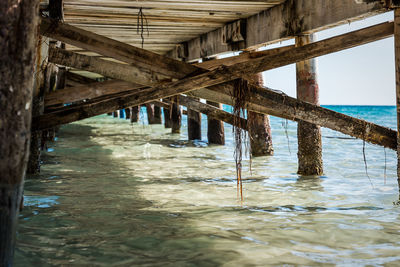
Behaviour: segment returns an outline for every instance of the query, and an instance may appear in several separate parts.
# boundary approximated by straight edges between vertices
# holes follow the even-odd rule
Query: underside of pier
[[[15,29],[0,34],[1,60],[0,102],[4,108],[0,116],[0,155],[4,155],[0,165],[0,220],[2,226],[0,230],[0,266],[9,266],[12,262],[16,218],[20,204],[25,170],[34,173],[40,171],[40,147],[53,136],[58,126],[103,114],[126,110],[132,122],[137,121],[139,106],[146,105],[150,123],[161,123],[161,107],[164,111],[165,127],[171,127],[174,134],[180,131],[181,105],[187,107],[190,139],[201,139],[201,113],[210,117],[208,137],[210,143],[222,145],[224,141],[223,122],[231,124],[240,130],[249,131],[254,156],[273,154],[272,141],[268,115],[275,116],[299,122],[299,175],[321,175],[323,171],[321,155],[320,127],[325,127],[397,151],[399,138],[397,131],[372,123],[345,115],[319,106],[317,79],[314,58],[390,37],[395,36],[397,87],[397,104],[400,100],[400,41],[398,0],[333,0],[329,1],[311,0],[195,0],[191,1],[171,0],[52,0],[46,1],[24,0],[20,1],[12,0],[0,4],[0,29]],[[290,97],[280,91],[270,89],[257,79],[260,72],[297,63],[297,98]],[[395,20],[318,41],[313,40],[312,33],[395,9]],[[296,38],[296,45],[264,50],[259,49],[267,45]],[[221,110],[221,104],[234,106],[237,112],[231,113]],[[240,51],[237,55],[221,59],[219,54]],[[247,116],[239,112],[237,108],[248,111]],[[17,73],[22,79],[13,79]]]

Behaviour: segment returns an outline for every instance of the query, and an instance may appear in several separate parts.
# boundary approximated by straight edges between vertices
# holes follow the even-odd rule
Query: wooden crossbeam
[[[395,150],[397,149],[396,132],[394,130],[340,113],[290,97],[282,93],[279,93],[254,86],[251,87],[250,99],[247,106],[249,110],[260,113],[279,117],[296,121],[301,120],[332,129],[368,142],[389,148]],[[203,89],[192,91],[188,94],[195,97],[201,97],[208,100],[229,105],[233,105],[232,96],[232,87],[228,86],[218,86],[211,89]]]
[[[186,74],[195,69],[194,73],[205,72],[200,67],[215,70],[206,73],[202,76],[199,75],[186,80],[188,84],[198,84],[201,79],[201,86],[205,87],[228,81],[237,77],[241,77],[248,78],[250,74],[256,73],[314,57],[336,52],[341,50],[385,38],[393,34],[393,22],[387,22],[313,43],[297,48],[292,46],[288,47],[253,53],[246,53],[236,58],[214,61],[207,61],[201,64],[197,67],[186,64],[188,67],[181,70]],[[156,85],[154,77],[150,72],[154,70],[159,70],[158,66],[153,67],[150,71],[140,74],[135,67],[88,56],[81,55],[71,52],[59,49],[52,49],[50,56],[50,61],[60,64],[95,72],[112,78],[121,79],[128,81],[136,81],[142,84],[152,86]],[[222,65],[232,65],[226,68],[215,68]],[[177,84],[173,83],[170,85],[174,86]]]
[[[186,63],[167,58],[149,51],[132,46],[79,28],[47,18],[42,18],[40,26],[40,33],[45,36],[91,51],[134,65],[140,68],[152,69],[153,72],[162,74],[173,77],[183,77],[187,74],[197,70],[194,66],[190,67]]]
[[[393,23],[384,23],[379,25],[371,27],[354,32],[301,47],[282,52],[274,56],[263,57],[251,60],[228,67],[221,67],[212,71],[206,71],[184,63],[183,73],[194,69],[203,74],[190,76],[180,80],[156,86],[131,95],[113,99],[100,103],[88,104],[71,108],[71,109],[44,115],[34,120],[36,129],[51,127],[48,125],[53,125],[61,124],[105,113],[114,110],[134,106],[157,99],[163,98],[201,88],[219,84],[230,80],[245,74],[262,71],[266,68],[272,68],[302,60],[330,52],[334,52],[346,48],[387,37],[393,33]],[[364,127],[364,132],[361,138],[369,142],[389,147],[391,147],[391,143],[384,140],[391,140],[390,136],[383,140],[375,135],[368,133],[368,129],[375,128],[368,124],[368,128]],[[307,120],[307,118],[297,117],[295,113],[292,119],[300,119],[345,133],[360,138],[360,134],[355,134],[334,124],[323,121]],[[273,112],[268,113],[283,117],[287,116],[285,110],[277,109]],[[306,103],[294,99],[292,105],[299,106],[306,106],[305,109],[310,108]],[[317,110],[317,114],[323,116],[326,111],[322,111],[320,107],[311,107]],[[277,98],[280,94],[270,91],[268,92]],[[348,123],[351,124],[356,119],[348,117]],[[182,66],[181,61],[175,68],[179,70]],[[360,120],[359,123],[361,128],[366,122]],[[258,88],[261,93],[266,89]],[[292,106],[287,106],[286,109],[294,107]],[[213,90],[218,90],[218,88],[213,88]],[[283,106],[288,105],[283,102]],[[257,99],[258,95],[253,97]]]
[[[186,60],[192,61],[222,53],[241,49],[256,48],[261,45],[274,43],[289,39],[301,34],[310,33],[342,24],[346,24],[352,21],[384,12],[388,11],[383,2],[379,0],[366,0],[365,3],[357,4],[355,0],[331,0],[327,1],[315,0],[297,0],[295,1],[288,1],[261,12],[246,19],[246,40],[240,43],[228,44],[221,42],[223,36],[225,31],[224,27],[209,32],[184,43],[186,44],[188,53]],[[174,49],[167,54],[171,57],[175,58],[176,49]]]
[[[148,69],[155,73],[160,73],[171,77],[180,79],[194,73],[201,71],[202,69],[192,65],[165,57],[115,40],[62,23],[61,23],[43,17],[41,25],[41,33],[46,36],[102,54],[131,64],[137,67]],[[237,72],[237,74],[250,73],[256,73],[314,57],[320,56],[385,38],[393,34],[393,22],[387,22],[356,31],[341,35],[300,47],[281,52],[274,55],[268,55],[236,64],[231,67],[232,73]]]
[[[74,87],[68,88],[61,90],[57,90],[45,95],[45,107],[61,104],[70,103],[102,96],[106,95],[110,95],[122,92],[131,91],[144,87],[142,85],[134,84],[125,81],[117,80],[109,80],[111,81],[97,82],[83,85],[79,85]]]
[[[134,83],[145,85],[149,85],[168,79],[168,77],[164,75],[158,75],[148,69],[120,63],[102,59],[98,57],[82,55],[73,52],[58,48],[51,48],[49,51],[49,61],[56,64],[72,67],[78,69],[97,73],[107,77],[123,80]]]
[[[179,104],[185,106],[190,109],[201,113],[207,115],[207,116],[227,123],[233,125],[235,125],[245,130],[247,130],[247,120],[243,118],[239,118],[240,122],[240,123],[236,125],[235,122],[235,116],[232,114],[228,112],[222,110],[211,105],[203,103],[192,98],[186,96],[180,95],[179,98]]]

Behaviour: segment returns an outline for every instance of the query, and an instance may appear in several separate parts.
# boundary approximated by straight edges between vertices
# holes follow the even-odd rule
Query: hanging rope
[[[146,16],[144,15],[142,7],[140,7],[139,10],[137,17],[137,34],[140,34],[141,38],[141,45],[143,50],[144,44],[144,34],[146,30],[147,32],[147,36],[149,36],[148,22]]]
[[[241,200],[243,201],[242,171],[243,143],[245,147],[245,153],[249,153],[248,144],[248,136],[247,132],[243,129],[245,125],[241,125],[242,121],[241,122],[240,117],[245,117],[245,113],[246,111],[249,94],[249,86],[247,81],[242,79],[236,79],[234,83],[233,95],[231,96],[234,104],[233,107],[234,120],[233,129],[235,146],[234,155],[236,166],[237,185],[238,197],[240,193]]]

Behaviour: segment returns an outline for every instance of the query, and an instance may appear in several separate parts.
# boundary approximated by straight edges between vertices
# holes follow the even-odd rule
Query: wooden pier
[[[396,85],[398,124],[400,128],[400,1],[390,0],[289,0],[239,1],[212,0],[182,1],[150,0],[129,1],[113,0],[13,0],[0,3],[0,33],[1,63],[0,101],[2,109],[0,116],[0,189],[0,266],[12,266],[17,218],[22,199],[25,172],[36,173],[40,171],[40,150],[46,140],[43,136],[52,135],[58,126],[107,113],[117,118],[120,110],[133,123],[139,120],[140,107],[145,105],[149,124],[161,124],[164,113],[164,126],[176,134],[181,132],[182,106],[187,107],[189,140],[201,139],[201,114],[208,117],[207,139],[210,144],[225,145],[224,122],[249,132],[252,156],[273,156],[273,138],[269,124],[269,115],[298,122],[298,174],[319,176],[323,174],[322,150],[320,127],[326,127],[377,145],[400,151],[400,137],[398,132],[376,124],[335,112],[319,106],[317,77],[315,58],[393,36],[395,40]],[[260,78],[261,72],[296,63],[297,73],[297,99],[266,87]],[[315,32],[394,10],[395,20],[318,41],[312,38]],[[247,116],[239,117],[222,109],[222,104],[233,106],[244,99],[242,109],[247,111]],[[294,38],[296,45],[259,51],[260,47]],[[234,98],[239,78],[247,90],[243,99]],[[241,50],[240,55],[218,59],[219,54]],[[400,155],[397,174],[400,178]]]

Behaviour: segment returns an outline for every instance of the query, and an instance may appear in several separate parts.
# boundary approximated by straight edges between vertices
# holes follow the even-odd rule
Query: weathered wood
[[[342,114],[316,105],[295,99],[284,94],[250,85],[251,91],[248,109],[260,113],[266,114],[296,121],[301,120],[335,130],[371,143],[390,148],[395,150],[397,147],[396,132],[388,128]],[[213,90],[207,89],[203,89],[190,92],[190,95],[198,97],[200,94],[203,98],[226,104],[232,105],[232,87],[226,86],[212,87]]]
[[[247,110],[247,119],[249,127],[248,126],[248,131],[250,142],[250,151],[252,156],[255,157],[270,155],[273,155],[274,151],[272,141],[270,121],[268,115],[254,112]],[[262,73],[254,75],[258,85],[262,87],[263,85],[263,80]]]
[[[179,97],[179,103],[185,106],[189,109],[194,110],[216,120],[225,122],[229,124],[234,125],[235,119],[234,120],[234,115],[228,112],[222,110],[212,105],[206,104],[199,101],[195,98],[194,98],[181,95]],[[247,131],[247,120],[243,118],[240,118],[240,124],[238,125],[237,126],[242,128]]]
[[[154,104],[148,103],[146,105],[146,109],[148,121],[148,124],[156,124],[155,119],[154,108]]]
[[[215,119],[211,117],[207,117],[207,124],[208,126],[207,131],[208,143],[211,144],[224,145],[225,143],[224,125],[222,121]],[[219,109],[222,110],[222,104],[216,102],[208,101],[206,103]]]
[[[183,62],[179,62],[172,59],[169,59],[146,50],[131,46],[125,43],[120,42],[67,24],[62,23],[46,18],[42,18],[40,29],[42,35],[76,46],[107,56],[129,63],[133,63],[136,67],[151,69],[156,73],[158,73],[173,77],[182,75],[182,68],[186,69],[187,64]]]
[[[277,54],[271,55],[249,60],[242,63],[238,63],[227,68],[231,70],[233,74],[240,76],[239,73],[256,73],[276,68],[290,64],[335,52],[350,48],[389,37],[393,34],[393,22],[387,22],[358,30],[302,46],[290,49]]]
[[[155,105],[154,108],[154,124],[162,124],[161,109],[159,105]]]
[[[191,109],[190,105],[188,106],[187,107],[187,121],[188,135],[188,139],[191,140],[201,140],[201,113],[192,109]],[[193,99],[195,100],[199,100],[198,97],[197,99]],[[181,97],[180,100],[181,102]]]
[[[48,77],[46,76],[47,69],[45,66],[47,65],[48,45],[49,40],[45,37],[39,36],[36,49],[36,54],[35,68],[37,75],[35,75],[34,86],[32,101],[32,117],[42,115],[44,111],[44,104],[45,82]],[[40,172],[40,161],[41,151],[42,131],[32,131],[31,134],[29,155],[26,173],[29,174],[36,174]]]
[[[131,108],[131,118],[130,122],[135,123],[133,122],[138,122],[139,120],[140,111],[140,107],[139,106],[135,106]]]
[[[397,153],[398,159],[397,172],[399,183],[400,186],[400,8],[396,8],[394,11],[394,35],[395,53],[395,57],[396,79],[396,95],[397,117],[397,124],[398,128],[397,135]]]
[[[64,19],[64,1],[62,0],[49,0],[48,10],[49,12],[49,17],[56,20],[63,21]]]
[[[218,59],[213,59],[204,61],[200,63],[196,63],[192,65],[202,68],[210,70],[214,69],[223,65],[226,66],[230,66],[239,63],[245,62],[251,59],[274,55],[291,49],[294,48],[294,45],[290,45],[288,46],[270,49],[262,51],[253,51],[249,52],[245,51],[240,54],[241,55],[234,56]]]
[[[393,32],[393,23],[383,23],[378,25],[341,35],[307,45],[286,50],[277,54],[269,55],[247,60],[246,62],[238,63],[231,66],[218,68],[208,72],[182,62],[176,61],[175,70],[179,69],[182,72],[175,78],[188,77],[177,82],[163,83],[160,86],[168,96],[166,87],[174,91],[175,87],[180,86],[193,89],[210,86],[234,79],[235,77],[248,76],[249,74],[256,73],[304,60],[349,48],[358,45],[363,44],[384,38],[390,36]],[[205,72],[205,74],[195,76],[190,79],[190,73],[200,73]],[[185,90],[180,91],[177,87],[176,92],[171,94],[177,94],[185,92]],[[95,35],[93,38],[98,41],[103,38]],[[159,67],[155,66],[154,71],[160,71]],[[147,62],[149,67],[153,62]],[[140,48],[131,48],[135,51]],[[161,56],[154,55],[156,58]],[[169,58],[167,63],[170,64]]]
[[[169,106],[167,107],[163,107],[164,121],[164,127],[167,128],[172,128],[172,122],[171,117],[170,108]],[[163,100],[163,102],[166,101],[168,100]]]
[[[257,48],[260,44],[268,44],[285,40],[302,33],[309,33],[342,24],[346,24],[352,21],[387,11],[382,1],[369,1],[369,3],[358,4],[354,1],[342,0],[332,0],[328,1],[312,0],[298,0],[296,1],[286,1],[282,4],[268,9],[246,19],[247,30],[245,42],[239,47],[221,43],[224,33],[224,28],[217,29],[202,35],[187,42],[188,57],[188,61],[197,60],[201,58],[208,57],[225,52],[248,48],[253,49]],[[174,57],[172,51],[167,55]]]
[[[322,140],[320,127],[317,125],[308,123],[308,122],[299,121],[297,130],[298,140],[298,174],[303,175],[323,175],[322,145]],[[297,99],[305,101],[319,106],[319,89],[317,81],[316,59],[310,59],[305,61],[297,62],[296,65],[297,93]],[[296,46],[299,47],[314,41],[314,35],[304,35],[296,37]]]
[[[127,120],[131,118],[131,109],[130,108],[126,108],[125,110],[124,108],[125,113],[125,117]]]
[[[139,90],[142,86],[140,85],[128,83],[124,81],[116,80],[108,80],[110,81],[99,82],[82,85],[77,86],[68,88],[63,90],[58,90],[46,95],[45,98],[45,106],[48,107],[49,106],[74,102],[101,96],[105,95],[109,95],[121,92],[132,91]]]
[[[67,71],[66,76],[66,85],[67,87],[71,87],[78,86],[83,84],[87,84],[91,83],[96,82],[96,80],[80,75],[70,71]]]
[[[49,61],[57,64],[97,73],[103,75],[103,76],[126,81],[137,84],[148,85],[167,79],[167,76],[163,75],[156,75],[155,73],[144,68],[140,68],[129,65],[102,59],[97,57],[89,56],[79,54],[59,48],[51,48],[49,51]]]
[[[23,185],[29,150],[33,85],[33,78],[37,39],[37,31],[39,8],[39,0],[11,0],[0,2],[0,71],[1,75],[0,90],[0,141],[0,153],[1,157],[0,166],[0,266],[12,266],[16,236],[17,219],[22,199]]]
[[[148,102],[155,99],[159,99],[186,92],[208,86],[218,84],[231,79],[236,75],[241,75],[256,72],[290,63],[346,48],[386,37],[393,33],[393,23],[384,23],[379,25],[371,27],[347,34],[286,51],[273,56],[264,57],[243,63],[236,64],[232,66],[224,68],[220,68],[192,77],[188,77],[178,81],[160,85],[151,89],[143,90],[140,94],[134,94],[122,97],[124,99],[112,99],[106,102],[99,104],[88,104],[81,107],[74,107],[68,110],[45,115],[35,119],[35,123],[34,127],[41,128],[45,128],[54,125],[65,123],[108,112],[108,111]],[[369,138],[367,133],[365,140],[380,144],[387,143],[383,146],[391,146],[386,141],[378,140],[377,136]],[[335,126],[334,123],[323,123],[321,126],[331,127],[343,131],[342,127]],[[280,114],[276,116],[284,116],[287,112],[283,108],[274,113],[268,112],[264,113]],[[187,69],[182,69],[181,75],[186,73],[190,69],[197,68],[186,64]],[[270,97],[277,97],[279,94],[269,91]],[[299,104],[293,101],[291,107]],[[310,122],[315,122],[319,120],[307,120]],[[359,139],[364,137],[357,134]],[[281,103],[281,107],[287,105]]]
[[[172,105],[171,110],[171,119],[172,123],[171,132],[174,133],[180,133],[181,123],[182,114],[181,107],[179,104],[179,100],[177,96],[175,96],[171,98]]]

